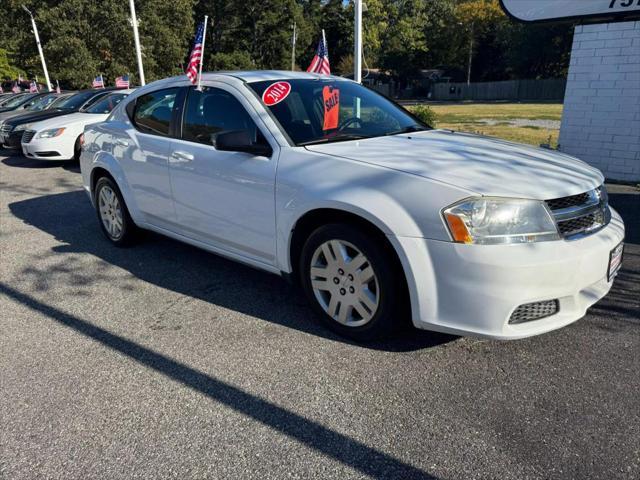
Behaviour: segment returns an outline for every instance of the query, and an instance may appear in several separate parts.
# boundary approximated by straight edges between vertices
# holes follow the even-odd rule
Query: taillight
[[[81,149],[84,145],[84,134],[85,133],[81,134],[79,138],[79,143]]]

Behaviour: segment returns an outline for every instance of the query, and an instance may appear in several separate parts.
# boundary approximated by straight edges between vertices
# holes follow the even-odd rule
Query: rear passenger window
[[[222,132],[235,131],[246,131],[251,139],[256,143],[258,131],[255,124],[248,113],[239,101],[231,94],[221,89],[210,87],[203,87],[202,92],[192,88],[189,92],[184,116],[182,138],[186,140],[215,146],[215,141],[218,134]]]
[[[137,99],[135,109],[133,121],[137,128],[143,132],[157,135],[168,136],[169,132],[173,109],[178,89],[175,88],[156,91],[142,96]]]

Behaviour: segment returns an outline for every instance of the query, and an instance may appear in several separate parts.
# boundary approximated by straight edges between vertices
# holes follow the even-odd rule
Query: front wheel
[[[398,278],[400,273],[379,240],[352,226],[344,224],[333,224],[320,227],[311,234],[304,246],[301,258],[300,270],[302,284],[306,294],[322,320],[333,331],[358,341],[367,341],[381,338],[390,334],[399,323],[402,282]]]
[[[124,202],[121,192],[113,180],[107,177],[101,177],[96,184],[94,196],[96,212],[100,223],[101,228],[106,237],[114,244],[121,247],[129,245],[133,241],[136,231],[136,227],[131,218]]]

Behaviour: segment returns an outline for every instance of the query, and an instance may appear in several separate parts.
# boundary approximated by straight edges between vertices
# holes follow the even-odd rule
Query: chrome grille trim
[[[580,194],[546,201],[547,206],[554,218],[560,234],[564,239],[575,239],[593,233],[607,225],[611,218],[606,190],[602,186],[594,190]]]
[[[32,140],[36,133],[36,131],[32,130],[26,130],[23,134],[21,141],[23,143],[28,143]]]

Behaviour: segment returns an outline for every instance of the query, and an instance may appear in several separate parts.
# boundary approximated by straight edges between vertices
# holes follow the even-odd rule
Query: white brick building
[[[640,182],[640,21],[576,26],[569,73],[560,138],[560,147],[562,151],[580,158],[603,171],[608,179]]]

